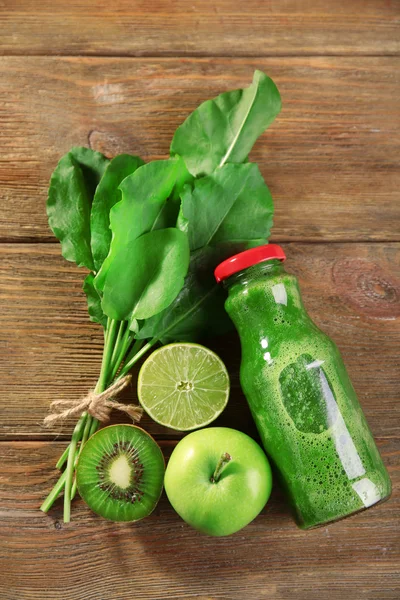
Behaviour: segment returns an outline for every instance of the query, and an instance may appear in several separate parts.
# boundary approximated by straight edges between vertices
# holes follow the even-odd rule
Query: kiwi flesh
[[[147,516],[154,510],[162,493],[165,465],[164,458],[160,448],[152,437],[142,429],[133,425],[112,425],[99,430],[86,443],[80,455],[76,472],[78,490],[82,498],[93,511],[105,518],[114,521],[137,521]]]

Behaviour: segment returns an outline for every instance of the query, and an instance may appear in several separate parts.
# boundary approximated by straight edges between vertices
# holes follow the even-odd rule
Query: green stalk
[[[106,340],[104,348],[102,362],[99,379],[95,391],[99,393],[103,392],[106,388],[108,373],[112,356],[117,329],[119,321],[115,320],[109,320],[109,329]]]
[[[75,456],[77,445],[82,438],[87,413],[83,413],[76,426],[72,435],[67,461],[65,486],[64,495],[64,523],[70,522],[71,496],[75,466]],[[118,326],[118,321],[109,319],[107,323],[107,331],[100,374],[96,387],[96,392],[100,393],[105,390],[106,380]]]
[[[145,341],[146,340],[137,339],[129,352],[126,356],[124,360],[126,363],[130,361],[139,351],[142,347]]]
[[[127,329],[123,337],[122,334],[125,322],[120,322],[120,324],[115,342],[112,344],[115,334],[115,325],[118,322],[114,321],[110,326],[110,331],[107,337],[107,347],[104,351],[105,360],[102,363],[102,367],[98,383],[95,389],[95,393],[101,393],[107,387],[104,381],[112,382],[114,378],[114,371],[117,371],[123,358],[127,348],[131,342],[132,333]],[[85,443],[95,432],[98,429],[99,421],[89,415],[87,419],[79,451],[77,454],[76,463]],[[107,358],[110,354],[109,348],[111,348],[114,345],[110,361],[110,366],[114,365],[113,373],[110,379],[104,379],[104,373],[106,370]],[[76,476],[71,487],[71,501],[75,497],[77,489]],[[143,342],[139,340],[140,344],[136,347],[140,348]]]
[[[120,372],[117,379],[119,379],[126,375],[136,362],[145,354],[156,344],[158,340],[157,338],[153,338],[134,355],[130,360],[125,363]]]
[[[104,348],[102,365],[99,379],[97,384],[95,388],[95,392],[100,393],[105,390],[112,381],[113,381],[114,377],[108,378],[107,375],[110,364],[107,368],[106,359],[105,361],[104,357],[106,353],[106,348]],[[121,333],[121,325],[126,322],[121,322],[117,337],[118,344],[122,349],[126,347],[126,338],[129,337],[130,332],[127,328],[121,340],[120,331]],[[91,422],[88,438],[89,438],[98,430],[99,422],[96,418],[92,417]],[[116,361],[115,366],[118,369],[123,358],[123,357],[119,351],[118,358]],[[117,348],[117,345],[115,345],[111,358],[111,363],[115,355],[115,348]],[[108,337],[107,335],[106,341],[108,341]],[[109,354],[109,350],[107,350],[107,354]]]
[[[57,482],[50,493],[44,501],[40,507],[40,510],[46,513],[49,511],[52,506],[65,485],[66,477],[66,470],[60,476]]]
[[[129,347],[132,342],[134,335],[127,327],[124,336],[120,344],[119,352],[115,361],[112,365],[112,369],[109,381],[113,381],[115,377]]]
[[[114,365],[117,359],[119,354],[119,350],[121,343],[121,339],[124,334],[127,321],[121,321],[120,324],[112,355],[111,360],[111,365]]]
[[[97,430],[99,425],[99,421],[96,419],[94,417],[91,426],[91,428],[89,434],[89,439]]]
[[[89,436],[90,431],[93,418],[91,415],[88,415],[83,433],[82,439],[80,443],[79,451],[77,453],[74,466],[76,467],[79,457],[86,442]],[[71,501],[73,500],[76,494],[77,486],[76,477],[76,473],[75,475],[71,490]]]
[[[56,464],[56,468],[60,470],[61,470],[67,459],[69,450],[69,445],[68,445],[61,456]]]
[[[83,413],[74,429],[72,436],[68,454],[67,465],[65,472],[66,479],[65,479],[64,502],[64,522],[66,523],[70,522],[71,488],[74,469],[77,445],[81,438],[86,419],[87,413]]]
[[[40,508],[43,512],[48,512],[52,506],[58,495],[61,491],[65,484],[66,476],[66,470],[63,471],[57,482],[42,504]],[[56,468],[61,469],[68,457],[69,451],[71,444],[71,442],[64,451],[56,464]]]
[[[130,337],[131,333],[127,327],[121,340],[120,334],[121,330],[121,325],[127,322],[121,322],[114,348],[111,358],[111,364],[107,366],[106,361],[104,357],[106,353],[106,348],[104,349],[103,358],[100,376],[97,384],[95,390],[96,393],[100,393],[106,389],[114,379],[115,375],[113,371],[117,371],[124,357],[124,353],[131,342]],[[99,421],[92,417],[88,438],[90,438],[97,430],[99,425]],[[113,365],[113,360],[116,354],[117,343],[120,347],[120,351],[118,353],[118,357]],[[110,365],[113,369],[111,377],[107,377]],[[109,354],[109,350],[107,350],[107,354]]]
[[[143,343],[143,340],[137,340],[128,356],[129,356],[130,360],[130,365],[132,365],[148,350],[155,344],[157,340],[153,340],[145,346],[139,356],[137,356],[141,347]],[[89,439],[97,430],[99,425],[99,421],[93,417],[89,434]],[[125,356],[120,356],[120,362],[114,366],[114,370],[111,379],[109,380],[109,384],[114,381],[115,373],[118,369],[124,357]],[[136,356],[133,352],[136,345],[137,351]],[[96,387],[96,392],[101,392],[97,385]],[[120,374],[120,378],[125,375]],[[130,330],[128,330],[124,333],[126,333]]]
[[[87,440],[89,436],[90,431],[93,418],[90,414],[87,418],[86,420],[85,427],[84,429],[80,447],[79,449],[78,456],[79,456],[82,451],[83,447]]]

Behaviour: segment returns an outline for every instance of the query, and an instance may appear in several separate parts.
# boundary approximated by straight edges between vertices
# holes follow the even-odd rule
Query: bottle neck
[[[230,277],[223,281],[224,288],[230,292],[234,287],[246,286],[253,281],[262,277],[276,276],[285,273],[285,270],[282,261],[275,259],[262,262],[242,270],[230,276]]]
[[[252,331],[258,332],[265,329],[264,333],[270,335],[273,331],[280,336],[289,334],[289,326],[292,335],[294,329],[300,328],[305,325],[309,326],[310,319],[303,305],[297,278],[285,271],[281,261],[275,259],[254,265],[237,273],[227,279],[224,283],[229,292],[225,307],[228,313],[239,332],[240,336],[244,338],[252,335]]]

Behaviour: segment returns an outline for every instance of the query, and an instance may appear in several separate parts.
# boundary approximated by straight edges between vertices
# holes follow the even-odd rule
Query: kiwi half
[[[114,521],[137,521],[147,516],[154,510],[162,493],[165,465],[164,458],[160,448],[151,436],[141,428],[133,425],[112,425],[98,431],[86,442],[79,459],[76,472],[78,490],[82,498],[93,511],[105,518]]]

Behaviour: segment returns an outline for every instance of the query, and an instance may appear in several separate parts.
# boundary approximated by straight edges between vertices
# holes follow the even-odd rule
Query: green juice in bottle
[[[282,248],[273,244],[246,251],[229,259],[217,267],[215,274],[218,281],[223,281],[229,293],[225,306],[240,335],[242,354],[240,381],[265,449],[275,465],[294,512],[296,521],[301,528],[310,528],[337,520],[381,502],[391,495],[391,481],[380,456],[338,349],[332,340],[313,323],[303,305],[297,280],[294,276],[285,272],[282,262],[285,258]]]

